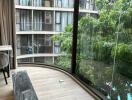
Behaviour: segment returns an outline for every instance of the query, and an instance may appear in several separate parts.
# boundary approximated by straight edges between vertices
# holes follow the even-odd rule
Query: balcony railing
[[[49,7],[64,8],[73,8],[74,6],[74,0],[62,0],[64,1],[60,0],[16,0],[16,5],[25,6],[40,7]],[[80,1],[80,9],[85,9],[95,11],[97,10],[97,8],[95,4],[95,0],[91,0],[87,1],[88,0],[82,0],[84,1]]]
[[[51,23],[37,22],[32,22],[34,23],[30,22],[29,23],[27,22],[22,22],[24,23],[20,22],[22,23],[17,23],[16,26],[16,30],[19,31],[53,31],[53,24]]]

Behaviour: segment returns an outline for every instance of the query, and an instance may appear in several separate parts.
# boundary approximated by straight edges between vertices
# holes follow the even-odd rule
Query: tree
[[[130,0],[96,0],[96,3],[99,10],[99,15],[98,13],[99,18],[95,18],[92,16],[88,16],[82,17],[79,21],[78,35],[77,52],[77,61],[78,73],[82,75],[85,78],[91,81],[92,85],[96,86],[100,91],[103,91],[110,95],[112,100],[116,99],[118,95],[124,100],[128,99],[127,98],[127,94],[128,92],[132,92],[131,85],[132,80],[131,82],[130,76],[132,76],[132,61],[131,63],[132,57],[132,45],[131,47],[132,39],[132,1]],[[61,43],[61,54],[64,56],[59,57],[57,62],[65,68],[70,68],[71,51],[72,45],[72,25],[70,25],[65,28],[65,32],[58,35],[53,36],[53,40],[56,41],[60,41]],[[121,92],[125,91],[124,94]],[[126,76],[128,77],[130,78],[126,78]]]

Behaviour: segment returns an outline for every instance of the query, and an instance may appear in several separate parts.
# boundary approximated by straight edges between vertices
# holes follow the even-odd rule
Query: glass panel
[[[32,29],[31,25],[32,25],[31,21],[32,19],[31,14],[31,10],[16,10],[16,31],[28,31]]]
[[[62,0],[56,0],[56,7],[62,7]]]
[[[16,31],[20,31],[20,13],[17,9],[16,12]]]
[[[61,24],[56,24],[56,31],[59,32],[61,31]]]
[[[60,52],[60,42],[54,42],[54,52],[55,54],[59,54]]]
[[[61,32],[59,34],[55,35],[53,35],[52,40],[53,38],[54,46],[53,50],[55,55],[54,60],[54,64],[63,69],[68,70],[70,71],[71,67],[71,56],[72,40],[72,33],[71,29],[72,31],[73,17],[73,12],[65,12],[67,11],[63,12],[63,11],[58,12],[59,11],[55,12],[55,16],[56,14],[55,19],[56,19],[55,23],[55,27],[57,32]]]
[[[69,8],[74,8],[74,0],[69,0]]]
[[[61,19],[62,31],[64,31],[65,27],[67,24],[67,13],[62,13]]]
[[[110,93],[111,99],[116,99],[116,98],[124,100],[131,100],[132,98],[132,51],[132,26],[132,0],[126,0],[128,1],[120,0],[122,1],[117,0],[119,1],[114,2],[113,7],[114,5],[115,9],[111,9],[110,13],[114,11],[119,13],[113,13],[110,17],[113,15],[114,16],[115,16],[117,24],[116,25],[115,33],[114,37],[116,37],[114,43],[115,41],[115,46],[114,46],[111,54],[113,59],[113,65],[112,82],[112,89]]]
[[[97,10],[97,9],[95,4],[96,0],[80,0],[80,9],[81,9],[94,10],[92,11],[96,10]]]
[[[53,7],[53,3],[55,3],[53,1],[55,0],[33,0],[33,6],[42,7]]]
[[[132,39],[132,21],[131,17],[132,13],[132,4],[131,0],[123,1],[125,0],[116,0],[112,1],[108,0],[98,0],[94,5],[92,0],[87,0],[87,2],[90,2],[90,6],[87,9],[91,11],[90,12],[86,14],[80,13],[79,18],[79,26],[78,30],[79,30],[78,36],[77,63],[77,72],[78,76],[85,80],[85,82],[86,82],[94,88],[101,92],[108,100],[131,100],[132,92],[132,62],[131,64],[132,58],[132,45],[131,47]],[[80,0],[80,9],[84,8],[84,6],[88,6],[89,5],[83,5],[86,4],[86,0]],[[93,5],[97,6],[99,13],[94,12]]]
[[[61,19],[61,13],[60,12],[56,12],[56,23],[58,24],[62,22],[60,21]]]
[[[33,26],[34,24],[33,30],[40,31],[38,30],[42,30],[43,21],[42,20],[42,12],[40,11],[34,11],[33,14],[34,14],[33,19],[33,23],[34,21]]]
[[[37,54],[38,53],[51,53],[52,55],[53,51],[53,47],[51,37],[51,35],[18,35],[17,38],[17,55],[34,54],[33,53]]]
[[[34,47],[34,53],[52,53],[53,51],[52,50],[52,46],[51,35],[34,35],[33,45]]]
[[[34,59],[35,63],[44,63],[44,57],[37,57],[35,58]]]
[[[62,32],[60,31],[65,31],[65,26],[70,25],[74,24],[73,23],[73,12],[56,12],[56,31]]]
[[[55,5],[57,7],[62,8],[60,7],[65,8],[73,8],[74,2],[74,0],[56,0]]]
[[[17,63],[32,63],[33,62],[33,58],[24,58],[17,60]]]
[[[72,24],[73,22],[73,13],[68,13],[68,25]]]
[[[17,38],[17,46],[18,52],[17,50],[18,55],[27,54],[32,54],[32,36],[30,35],[20,35],[22,36],[18,35]]]
[[[53,12],[49,11],[34,11],[33,14],[33,30],[36,31],[53,31]]]
[[[62,5],[62,7],[66,8],[67,6],[68,8],[68,0],[63,0]]]
[[[32,4],[32,0],[15,0],[16,5],[27,6],[31,6]]]

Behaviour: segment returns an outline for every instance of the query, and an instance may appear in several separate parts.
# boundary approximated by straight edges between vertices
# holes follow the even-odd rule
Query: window
[[[67,8],[68,8],[68,0],[63,0],[62,5],[62,7]]]
[[[54,52],[55,54],[59,54],[60,52],[60,42],[54,42]]]
[[[53,1],[55,0],[33,0],[33,6],[42,7],[52,7],[53,5]]]
[[[56,0],[56,7],[62,8],[60,7],[65,8],[73,8],[74,2],[74,0]]]
[[[51,5],[51,1],[49,0],[45,0],[45,7],[50,7]]]
[[[60,12],[56,12],[56,31],[60,31],[61,29],[61,13]]]
[[[15,0],[15,4],[18,5],[20,4],[20,0]]]
[[[56,0],[56,7],[62,7],[62,0]]]
[[[73,13],[69,12],[71,13],[68,13],[68,25],[71,25],[73,22]]]
[[[19,47],[20,45],[20,50],[21,54],[20,52],[21,56],[23,54],[32,54],[33,53],[32,48],[32,35],[22,35],[17,38],[19,38],[17,42],[21,41],[20,42],[19,44],[18,42],[18,49]],[[30,47],[30,52],[29,50]]]
[[[95,0],[80,0],[80,8],[82,9],[95,10],[96,10],[95,4]]]
[[[45,46],[51,46],[51,35],[45,35]]]
[[[19,4],[23,6],[31,6],[32,2],[32,0],[16,0],[16,4],[19,5]]]
[[[52,24],[52,17],[51,12],[47,12],[46,10],[45,15],[45,24]]]
[[[16,12],[16,31],[20,31],[20,14],[18,10]]]
[[[40,11],[34,11],[33,14],[34,14],[33,18],[34,22],[33,20],[33,26],[34,24],[33,30],[40,31],[42,30],[42,23],[43,25],[42,20],[42,12]]]
[[[52,36],[50,35],[44,35],[36,34],[38,35],[34,35],[33,43],[34,47],[34,52],[37,53],[51,53],[52,49],[52,45],[50,37]]]
[[[61,13],[60,12],[56,12],[56,24],[60,24],[61,22]]]
[[[66,26],[70,24],[73,24],[73,13],[71,12],[56,12],[56,31],[64,31]]]
[[[20,16],[17,16],[16,22],[17,21],[18,23],[20,19],[20,31],[28,31],[32,29],[31,22],[32,18],[31,17],[31,10],[18,10],[19,14],[17,12],[16,14]],[[18,19],[18,17],[19,17],[19,18]]]

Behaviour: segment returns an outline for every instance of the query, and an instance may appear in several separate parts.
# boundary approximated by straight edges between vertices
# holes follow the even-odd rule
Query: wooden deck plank
[[[61,72],[54,70],[46,68],[36,67],[32,67],[26,66],[24,67],[18,67],[15,71],[21,70],[25,70],[27,71],[30,78],[33,86],[37,94],[39,100],[96,100],[90,95],[74,81],[68,76]],[[0,73],[0,100],[14,100],[13,91],[13,87],[11,78],[8,78],[8,85],[5,85],[5,84],[2,73],[1,75]],[[63,83],[62,81],[63,79]]]

